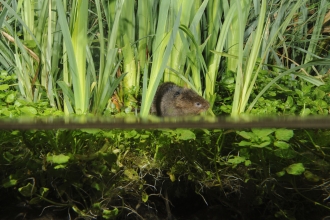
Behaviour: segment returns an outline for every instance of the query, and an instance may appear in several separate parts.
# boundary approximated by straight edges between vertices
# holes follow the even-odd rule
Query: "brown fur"
[[[151,113],[155,113],[158,116],[177,116],[196,115],[207,110],[209,107],[209,103],[202,97],[197,94],[197,93],[190,89],[181,87],[171,82],[166,82],[159,86],[155,96],[153,102],[151,109]]]

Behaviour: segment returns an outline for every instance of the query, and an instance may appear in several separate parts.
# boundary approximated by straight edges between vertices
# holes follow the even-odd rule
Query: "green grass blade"
[[[150,77],[149,83],[146,94],[145,99],[141,100],[143,101],[141,107],[140,115],[143,117],[147,116],[149,112],[152,102],[153,98],[155,94],[159,83],[162,77],[171,53],[174,44],[175,38],[179,29],[181,13],[182,8],[180,8],[179,13],[178,11],[177,17],[174,23],[173,28],[170,35],[169,36],[164,38],[162,42],[160,43],[159,48],[160,48],[158,54],[153,58],[157,60],[155,61],[157,62],[153,63],[152,69],[152,73]],[[162,37],[164,33],[163,30],[159,30],[159,33]],[[161,13],[159,18],[164,18],[162,14]],[[165,52],[162,53],[162,52],[165,47],[166,47]],[[163,28],[163,26],[158,26],[159,28]],[[156,34],[156,40],[158,36],[159,37],[157,33]],[[161,24],[163,22],[159,20],[158,20]],[[157,42],[161,41],[160,40],[159,38]],[[153,65],[156,64],[156,66]]]

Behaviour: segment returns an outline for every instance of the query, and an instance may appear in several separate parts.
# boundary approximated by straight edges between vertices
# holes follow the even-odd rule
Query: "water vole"
[[[159,116],[177,116],[196,115],[202,112],[207,110],[209,107],[209,103],[202,97],[197,94],[197,93],[190,89],[181,87],[171,82],[166,82],[159,86],[155,95],[152,105],[151,109],[151,113],[153,113]]]

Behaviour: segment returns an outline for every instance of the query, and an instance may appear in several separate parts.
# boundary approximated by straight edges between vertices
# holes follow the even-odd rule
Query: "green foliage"
[[[162,130],[91,130],[10,131],[1,132],[0,143],[0,161],[2,181],[2,187],[12,191],[13,195],[18,194],[26,198],[30,204],[38,204],[42,205],[51,204],[72,209],[80,216],[89,216],[90,211],[109,220],[117,216],[123,211],[119,204],[130,202],[126,198],[133,190],[142,202],[148,204],[153,202],[149,189],[159,188],[161,182],[168,181],[173,185],[180,181],[189,181],[201,187],[216,188],[221,185],[223,189],[239,190],[240,184],[234,180],[238,178],[246,182],[252,181],[257,184],[270,177],[289,182],[295,178],[304,178],[311,183],[318,184],[321,179],[329,170],[329,149],[328,131],[306,131],[283,129],[255,129],[233,132],[192,130],[188,129]],[[64,203],[59,199],[64,193],[70,197],[71,203]],[[87,197],[75,192],[89,191]],[[265,171],[258,174],[254,171],[259,169]],[[238,144],[228,141],[234,139],[238,140]],[[110,203],[102,203],[105,198]],[[240,169],[245,169],[244,173],[240,173]],[[268,192],[261,190],[263,194]]]
[[[182,1],[125,0],[103,1],[60,1],[8,1],[0,0],[2,10],[0,16],[0,118],[51,116],[55,117],[72,114],[106,114],[108,118],[115,113],[122,112],[120,116],[130,113],[141,104],[140,115],[147,116],[157,88],[162,81],[173,81],[182,85],[187,85],[206,97],[214,106],[208,113],[222,114],[283,115],[329,115],[329,39],[325,26],[329,21],[329,1],[285,1],[261,2],[202,0]],[[290,218],[299,212],[301,188],[321,189],[327,195],[330,162],[329,131],[323,130],[258,129],[253,128],[239,131],[175,129],[151,130],[103,130],[95,129],[73,130],[60,130],[0,131],[0,172],[2,189],[32,205],[65,207],[75,211],[80,217],[112,219],[120,218],[126,210],[138,214],[132,207],[151,206],[155,195],[162,199],[162,189],[171,189],[183,182],[191,184],[198,195],[210,189],[216,195],[223,191],[227,195],[240,192],[243,182],[255,186],[253,204],[264,205],[272,208],[271,213],[278,218]],[[283,188],[288,189],[294,188],[298,194],[289,198],[291,208],[286,208],[284,199],[287,195]],[[178,188],[174,194],[179,195],[183,192]]]
[[[140,115],[147,116],[158,84],[163,80],[187,85],[206,97],[212,105],[216,101],[215,112],[237,114],[243,113],[272,114],[280,111],[291,114],[324,114],[327,101],[319,97],[315,101],[316,108],[312,109],[306,99],[297,109],[271,106],[272,101],[280,102],[284,94],[291,92],[290,96],[301,95],[301,90],[293,85],[299,85],[301,79],[317,86],[322,85],[328,69],[328,49],[323,30],[328,2],[324,1],[306,4],[306,1],[287,2],[283,1],[267,4],[263,1],[252,6],[249,2],[231,1],[220,2],[212,0],[206,1],[138,1],[134,4],[126,0],[85,2],[77,1],[20,1],[17,5],[10,1],[1,1],[4,6],[0,16],[2,31],[0,62],[0,69],[16,76],[15,88],[16,94],[29,102],[37,103],[46,96],[51,107],[64,111],[66,115],[74,113],[83,114],[90,112],[95,114],[112,113],[124,110],[129,113],[138,106],[140,94],[140,77],[143,73],[142,101]],[[0,91],[8,89],[9,84],[1,83]],[[298,76],[295,80],[290,80],[291,74]],[[15,95],[10,95],[7,101],[10,103]],[[221,93],[223,89],[228,89],[223,98]],[[315,16],[308,17],[310,11],[315,12]],[[219,99],[226,102],[219,105]],[[327,89],[321,89],[325,94]]]

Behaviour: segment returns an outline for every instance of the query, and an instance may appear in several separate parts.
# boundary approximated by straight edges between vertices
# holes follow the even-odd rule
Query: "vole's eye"
[[[195,104],[198,108],[199,106],[200,108],[201,104],[200,102],[196,102]]]
[[[180,92],[178,90],[176,93],[175,91],[174,97],[176,97],[180,95]]]

